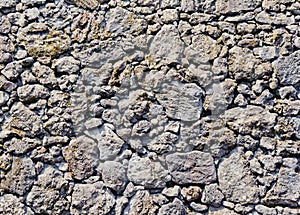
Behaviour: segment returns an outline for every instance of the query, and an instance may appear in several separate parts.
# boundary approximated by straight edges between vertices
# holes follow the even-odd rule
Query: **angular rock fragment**
[[[158,210],[158,206],[155,205],[152,198],[151,197],[149,191],[144,190],[140,190],[133,196],[129,203],[129,215],[142,214],[140,215],[156,214],[157,210]]]
[[[60,192],[58,190],[50,189],[46,187],[33,186],[27,197],[26,202],[33,210],[35,213],[44,214],[52,214],[57,215],[64,214],[68,211],[69,207],[69,202],[64,198],[60,196]]]
[[[35,114],[35,113],[25,106],[20,102],[19,102],[15,104],[14,104],[11,109],[11,115],[9,119],[5,122],[4,128],[5,128],[12,133],[16,134],[21,137],[27,136],[32,137],[41,133],[42,127],[41,120],[39,116]]]
[[[5,176],[5,178],[1,180],[0,184],[0,188],[1,188],[11,193],[13,193],[19,195],[23,195],[28,192],[32,185],[36,174],[33,161],[29,158],[24,158],[14,157],[13,160],[12,166],[10,170]]]
[[[84,179],[92,175],[94,172],[99,163],[99,157],[100,153],[96,143],[91,139],[87,137],[83,136],[82,136],[75,139],[71,140],[70,145],[63,149],[63,155],[69,165],[70,170],[72,173],[72,175],[75,179],[80,180]]]
[[[108,188],[104,187],[103,183],[101,182],[95,182],[97,183],[89,184],[76,184],[74,187],[72,195],[71,214],[77,215],[88,214],[109,214],[109,213],[112,209],[115,203],[115,198],[114,196]]]
[[[217,0],[216,4],[216,8],[217,12],[224,14],[237,13],[235,12],[246,11],[251,11],[255,9],[259,3],[259,1],[257,0],[249,0],[251,1],[243,0],[231,0],[227,1]]]
[[[279,171],[278,176],[278,178],[274,186],[268,191],[266,196],[263,200],[264,204],[272,206],[279,205],[290,206],[295,207],[299,207],[300,187],[300,183],[299,166],[298,162],[300,162],[295,158],[284,158],[283,160],[283,164]]]
[[[171,175],[174,182],[182,185],[191,183],[196,184],[206,184],[212,182],[216,180],[216,172],[214,164],[213,159],[210,154],[198,151],[192,151],[194,152],[182,153],[177,153],[171,154],[166,156],[166,162],[168,166],[168,169]]]
[[[202,102],[203,90],[195,84],[186,84],[180,85],[166,84],[162,86],[162,90],[156,95],[159,102],[166,110],[166,114],[173,119],[177,119],[185,121],[195,121],[200,118],[200,115],[202,111]]]
[[[217,184],[208,184],[210,185],[206,185],[202,195],[201,202],[217,207],[219,207],[221,204],[224,197],[223,193],[219,190],[219,188]]]
[[[128,179],[133,182],[133,183],[138,185],[142,185],[148,188],[163,188],[166,184],[167,181],[169,181],[168,172],[163,166],[160,162],[150,160],[147,156],[146,158],[142,158],[137,156],[133,156],[129,161],[127,175],[128,173]]]
[[[150,54],[149,58],[152,60],[160,60],[161,62],[168,63],[180,62],[181,57],[184,49],[184,44],[180,39],[179,34],[175,26],[171,25],[164,25],[161,30],[157,33],[150,45],[149,52],[150,50]]]
[[[283,56],[278,59],[277,61],[273,62],[273,65],[278,76],[280,83],[284,85],[296,85],[300,83],[300,51],[296,51],[291,54],[287,56]]]
[[[258,197],[259,190],[258,186],[255,181],[255,176],[251,175],[250,170],[247,166],[247,162],[240,151],[235,151],[229,157],[224,159],[220,164],[218,169],[218,173],[219,185],[222,192],[225,196],[227,200],[234,202],[241,203],[257,203],[259,200],[259,195]]]
[[[97,140],[97,144],[99,148],[100,152],[100,157],[99,155],[100,160],[109,160],[113,159],[117,156],[121,149],[124,143],[124,141],[119,137],[107,126],[104,126],[100,129],[96,128],[96,129],[89,131],[88,134],[93,138]]]
[[[162,206],[159,210],[158,213],[158,215],[172,214],[173,215],[181,215],[186,213],[186,212],[185,208],[183,204],[179,199],[175,198],[173,202]]]
[[[20,155],[24,154],[40,145],[41,145],[41,141],[37,139],[33,139],[26,137],[25,137],[21,139],[13,138],[11,140],[4,142],[3,148],[9,152],[12,153],[16,155]]]
[[[72,57],[62,57],[55,62],[53,66],[59,74],[60,73],[74,74],[78,72],[80,68],[80,62]]]
[[[99,165],[99,171],[100,171],[102,175],[102,179],[105,185],[105,186],[109,187],[114,190],[120,193],[124,190],[125,186],[126,185],[128,181],[127,177],[126,170],[122,164],[114,161],[107,161],[102,164]]]
[[[268,135],[272,136],[272,130],[275,124],[275,120],[277,116],[275,113],[271,113],[263,108],[257,106],[249,105],[244,108],[239,107],[226,110],[224,116],[222,116],[226,121],[227,125],[233,130],[240,132],[242,134],[250,134],[256,137],[260,137],[263,135]]]
[[[209,215],[226,215],[224,214],[229,215],[238,215],[238,213],[237,213],[232,210],[222,207],[217,208],[213,207],[210,207],[209,210]]]
[[[38,100],[39,99],[43,99],[48,97],[49,96],[49,92],[48,89],[41,85],[37,84],[32,84],[34,85],[25,85],[18,88],[17,91],[20,101],[25,102],[33,102]]]
[[[24,215],[34,215],[34,212],[28,207],[21,202],[20,199],[15,196],[11,194],[5,194],[0,196],[0,214],[11,215],[21,214]]]
[[[259,60],[255,58],[255,57],[250,49],[246,48],[242,48],[237,46],[234,46],[233,48],[229,50],[229,56],[228,60],[229,68],[229,72],[232,77],[237,80],[245,79],[246,80],[252,80],[253,78],[253,71],[255,67],[259,62]]]
[[[194,36],[192,39],[192,44],[186,48],[184,53],[186,57],[191,63],[202,64],[209,63],[207,62],[214,59],[217,58],[217,57],[221,50],[221,46],[213,39],[209,36],[203,35],[205,34],[199,34],[201,35]]]

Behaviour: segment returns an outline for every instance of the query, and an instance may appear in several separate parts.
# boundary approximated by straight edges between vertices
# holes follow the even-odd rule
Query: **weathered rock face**
[[[300,150],[300,38],[299,34],[300,0],[110,0],[0,0],[0,214],[17,215],[43,214],[48,215],[135,215],[139,214],[148,215],[221,215],[225,214],[282,215],[300,214],[299,164]]]
[[[67,162],[68,162],[71,173],[72,171],[72,176],[76,179],[81,180],[88,177],[92,175],[99,163],[99,160],[100,152],[96,143],[91,139],[87,137],[83,136],[80,137],[75,139],[71,141],[70,145],[63,149],[63,155]]]
[[[6,190],[11,193],[19,195],[23,195],[29,191],[34,181],[36,174],[34,167],[34,164],[30,158],[19,158],[17,157],[13,159],[12,165],[10,171],[6,174],[4,179],[2,179],[0,184],[0,188]]]
[[[257,203],[259,200],[258,192],[259,194],[259,188],[255,180],[255,176],[251,175],[250,170],[247,166],[247,161],[243,157],[242,152],[235,151],[229,156],[231,157],[226,158],[220,163],[218,171],[218,176],[220,189],[227,199],[233,202],[250,203]]]
[[[182,55],[184,48],[184,44],[180,39],[179,34],[175,26],[171,25],[166,25],[162,27],[162,28],[157,34],[152,41],[149,49],[150,53],[150,54],[149,58],[154,61],[155,60],[159,60],[166,63],[180,62],[180,59]]]
[[[299,68],[300,60],[299,62],[300,51],[297,51],[292,54],[288,56],[281,57],[276,61],[273,63],[279,79],[280,83],[284,85],[294,85],[299,84],[300,80],[300,75]]]
[[[256,137],[260,137],[263,135],[268,136],[272,136],[272,129],[275,124],[275,120],[277,115],[257,106],[248,105],[247,107],[243,108],[236,108],[230,109],[226,111],[223,117],[227,124],[231,129],[239,132],[242,134],[250,134]]]
[[[299,206],[299,201],[298,203],[299,197],[300,181],[300,177],[297,171],[298,171],[298,160],[294,158],[287,158],[283,159],[283,166],[279,169],[278,179],[273,187],[268,191],[266,196],[263,200],[265,204],[272,206],[277,205],[292,206],[296,207]]]
[[[187,184],[191,183],[198,184],[205,184],[216,180],[216,173],[214,164],[213,159],[209,153],[198,152],[194,152],[184,153],[177,153],[171,154],[166,157],[166,162],[168,166],[168,169],[171,175],[174,182],[180,184]]]
[[[0,197],[0,213],[9,215],[20,214],[28,215],[32,215],[34,214],[32,210],[28,207],[23,204],[17,197],[11,194],[6,194],[1,196]]]
[[[152,161],[148,158],[141,158],[137,156],[133,156],[129,161],[128,168],[128,176],[129,180],[138,185],[142,185],[146,187],[153,188],[160,188],[164,187],[167,181],[169,181],[168,173],[167,171],[162,164],[158,161]]]
[[[111,210],[115,203],[115,199],[113,194],[108,189],[104,187],[103,183],[99,182],[97,182],[93,184],[76,184],[73,189],[72,198],[71,213],[75,215],[86,214],[108,214]]]
[[[32,137],[41,133],[42,129],[42,125],[40,117],[34,112],[20,102],[14,104],[11,109],[11,115],[4,126],[4,127],[10,131],[10,132],[22,137],[26,136],[30,136]]]

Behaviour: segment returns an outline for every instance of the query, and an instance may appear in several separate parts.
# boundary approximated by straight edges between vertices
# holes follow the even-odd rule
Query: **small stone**
[[[0,92],[0,106],[4,106],[9,99],[9,94],[5,92],[1,91]]]
[[[162,206],[159,210],[158,213],[158,215],[163,215],[167,214],[178,215],[185,214],[185,211],[183,203],[178,199],[176,197],[173,202]]]
[[[63,155],[67,162],[74,178],[80,180],[84,179],[90,176],[94,173],[95,168],[98,166],[99,162],[99,155],[100,153],[96,143],[91,139],[84,136],[82,136],[75,139],[71,140],[70,145],[65,148],[63,148]]]
[[[230,210],[228,209],[223,207],[217,208],[213,207],[209,207],[209,215],[226,215],[224,214],[229,215],[237,215],[239,214],[233,211],[234,210]]]
[[[224,198],[224,196],[220,190],[217,184],[209,184],[211,185],[206,185],[203,192],[201,200],[201,202],[217,207],[221,206],[221,204]]]
[[[190,207],[196,211],[199,212],[204,212],[208,210],[208,206],[201,204],[193,202],[191,202]]]
[[[266,24],[281,25],[290,25],[295,23],[295,19],[294,16],[287,16],[286,14],[280,13],[272,14],[265,12],[267,11],[262,11],[255,16],[255,20],[260,23]]]
[[[0,33],[5,34],[9,33],[11,29],[11,24],[7,16],[2,15],[0,18]],[[0,7],[1,9],[1,4],[3,1],[0,3]],[[14,1],[9,1],[12,2]]]
[[[163,189],[162,194],[163,194],[168,197],[175,197],[179,195],[180,191],[180,187],[177,185],[173,186],[175,187],[165,188]]]
[[[177,183],[182,185],[191,183],[204,184],[211,182],[216,180],[216,173],[214,164],[213,159],[210,154],[198,151],[186,153],[176,153],[167,155],[166,160],[168,167],[168,169],[172,177],[172,180]]]
[[[150,195],[149,191],[145,190],[140,190],[133,196],[129,203],[129,210],[128,214],[131,215],[142,214],[140,215],[152,214],[156,214],[158,208],[159,207],[154,204],[153,196],[150,196]]]
[[[88,214],[108,214],[112,209],[115,203],[115,197],[111,192],[110,190],[106,188],[102,182],[95,182],[97,183],[89,184],[75,184],[72,195],[71,212],[71,214],[77,215]]]
[[[275,149],[276,145],[276,139],[268,137],[262,137],[260,141],[260,146],[265,149],[273,151]]]
[[[30,8],[26,10],[25,10],[24,14],[25,12],[25,17],[29,20],[33,20],[37,18],[38,18],[39,14],[40,13],[38,8],[34,7],[36,8]]]
[[[188,187],[183,187],[181,190],[181,194],[184,198],[185,200],[189,202],[199,199],[202,191],[200,187],[194,186],[190,186]]]
[[[271,208],[263,205],[256,205],[255,208],[256,211],[262,214],[267,215],[277,215],[277,212],[275,208]]]

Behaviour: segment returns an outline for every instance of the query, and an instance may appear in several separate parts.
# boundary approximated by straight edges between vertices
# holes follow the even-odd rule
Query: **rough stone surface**
[[[300,37],[299,32],[300,0],[112,0],[0,0],[0,214],[90,215],[167,215],[209,215],[214,214],[293,215],[300,214],[299,178],[300,136]]]
[[[209,153],[198,152],[194,152],[186,153],[175,153],[167,156],[166,159],[167,165],[173,181],[179,184],[186,184],[190,183],[205,184],[216,180],[216,173],[214,164],[213,159]]]
[[[255,180],[254,174],[252,176],[246,164],[247,161],[243,157],[241,152],[236,151],[231,154],[230,157],[224,159],[221,163],[218,170],[218,176],[219,180],[220,188],[222,192],[228,200],[235,202],[248,203],[257,203],[259,199],[258,192],[259,192],[259,188]]]
[[[76,184],[73,189],[72,198],[71,213],[76,215],[85,214],[108,214],[112,209],[115,203],[115,200],[114,196],[109,189],[107,189],[101,182],[97,182],[93,184]]]
[[[63,149],[63,153],[64,157],[68,163],[73,177],[76,179],[81,180],[88,177],[92,175],[96,167],[98,166],[99,162],[99,155],[100,153],[98,148],[95,142],[91,139],[87,137],[83,136],[82,136],[75,139],[70,142],[70,145]]]

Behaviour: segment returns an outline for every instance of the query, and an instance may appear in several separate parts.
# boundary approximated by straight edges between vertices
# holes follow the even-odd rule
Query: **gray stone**
[[[213,159],[210,154],[198,151],[195,151],[187,153],[176,153],[167,155],[166,160],[168,167],[170,173],[173,181],[179,184],[187,184],[191,183],[204,184],[215,181],[216,179],[216,172],[214,164]]]
[[[97,183],[89,184],[75,184],[72,195],[71,214],[77,215],[88,214],[109,214],[115,204],[115,197],[111,192],[110,190],[105,187],[104,186],[102,182],[95,182]]]
[[[50,87],[50,88],[54,87],[57,81],[53,70],[48,67],[49,66],[42,65],[38,62],[35,62],[32,69],[32,73],[42,85],[45,85]]]
[[[35,7],[36,8],[30,8],[26,10],[25,10],[24,14],[25,12],[25,17],[29,20],[33,20],[37,18],[38,18],[38,17],[40,13],[39,9]]]
[[[280,155],[284,156],[289,155],[289,156],[293,155],[297,155],[296,156],[300,154],[300,150],[299,143],[298,141],[289,140],[281,141],[278,140],[276,143],[276,151],[277,155]]]
[[[91,139],[87,137],[83,136],[82,136],[75,139],[71,140],[70,144],[67,147],[63,148],[63,155],[67,162],[74,178],[80,180],[84,179],[92,175],[94,172],[99,163],[99,157],[100,153],[96,143]]]
[[[217,184],[213,183],[215,184],[210,184],[205,186],[202,196],[201,201],[202,202],[206,204],[211,205],[217,207],[221,206],[222,202],[224,198],[224,196],[220,190]]]
[[[27,196],[26,201],[27,205],[30,206],[35,213],[44,214],[52,214],[57,215],[64,214],[68,211],[69,207],[69,203],[66,199],[61,196],[59,191],[46,187],[33,186],[31,190]]]
[[[20,199],[15,196],[11,194],[5,194],[0,196],[0,214],[11,215],[21,214],[24,215],[34,215],[34,212],[28,207],[21,202]]]
[[[102,179],[105,185],[105,186],[109,187],[114,190],[121,194],[124,189],[128,181],[127,177],[126,170],[122,164],[114,161],[106,161],[102,164],[100,164],[98,168],[102,175]]]
[[[45,0],[21,0],[21,4],[22,3],[25,5],[31,6],[36,5],[40,5],[45,3],[47,1]]]
[[[149,61],[150,59],[153,63],[158,60],[162,63],[179,63],[184,49],[184,43],[180,40],[179,33],[175,26],[171,25],[164,25],[161,29],[156,35],[150,45],[149,52],[150,50]]]
[[[295,19],[294,16],[287,16],[286,14],[280,13],[275,14],[267,13],[266,11],[262,11],[255,16],[255,20],[260,23],[266,24],[281,25],[290,25],[295,23]]]
[[[277,212],[275,208],[271,208],[263,205],[256,205],[255,208],[255,210],[261,214],[268,215],[277,215]]]
[[[179,195],[180,191],[180,187],[177,185],[173,186],[175,187],[164,188],[162,192],[162,194],[163,194],[168,197],[175,197]]]
[[[279,169],[278,178],[278,179],[273,187],[267,193],[262,202],[266,205],[273,206],[280,205],[296,207],[299,207],[300,187],[300,177],[298,173],[299,163],[298,165],[298,160],[295,158],[284,158],[282,167]]]
[[[19,75],[19,74],[23,72],[23,68],[21,63],[20,61],[16,61],[14,62],[8,63],[6,66],[1,72],[8,80],[12,80],[12,81],[17,79]]]
[[[124,143],[124,141],[116,135],[117,134],[108,127],[110,126],[104,125],[99,129],[97,128],[93,130],[91,130],[87,131],[88,135],[97,140],[97,144],[100,151],[100,157],[99,155],[100,160],[112,160],[116,158],[122,147]]]
[[[128,173],[128,179],[134,183],[135,184],[144,186],[148,188],[161,188],[165,187],[167,181],[169,181],[168,172],[159,161],[153,161],[148,158],[148,157],[143,158],[136,156],[138,155],[133,155],[129,161],[127,175]]]
[[[33,139],[26,137],[25,137],[21,139],[13,138],[10,140],[5,142],[3,146],[3,148],[9,152],[14,154],[17,155],[21,155],[26,153],[40,145],[41,145],[41,141],[37,139]]]
[[[251,1],[243,0],[230,0],[225,2],[221,0],[217,0],[216,4],[216,8],[217,12],[224,14],[240,12],[241,11],[250,11],[254,10],[259,3],[259,1],[257,0],[249,0]]]
[[[274,59],[274,58],[278,57],[279,53],[279,51],[276,47],[270,46],[265,46],[261,47],[258,47],[253,49],[254,54],[258,56],[263,60],[265,61]]]
[[[159,209],[158,214],[159,215],[181,215],[186,213],[185,208],[183,204],[179,199],[175,198],[172,203],[167,203],[169,204],[164,205]]]
[[[233,130],[237,131],[242,134],[250,134],[256,137],[260,137],[264,135],[268,136],[272,134],[272,129],[275,124],[275,120],[277,115],[275,113],[271,113],[267,110],[266,110],[261,107],[250,105],[248,105],[244,108],[233,108],[225,111],[225,114],[221,117],[226,120],[226,124]]]
[[[31,137],[40,134],[42,130],[42,125],[40,117],[35,113],[25,106],[20,102],[18,102],[13,105],[10,111],[11,115],[7,120],[4,126],[8,131],[22,137],[27,136]]]
[[[200,187],[196,186],[191,186],[187,187],[183,187],[181,190],[181,194],[185,200],[189,202],[194,201],[200,198],[201,194],[202,191]]]
[[[35,176],[36,174],[33,161],[29,158],[22,158],[14,157],[13,159],[12,166],[10,170],[5,176],[5,178],[1,180],[0,185],[0,187],[8,192],[13,193],[19,195],[23,195],[29,191],[34,181]]]
[[[299,70],[300,56],[300,51],[296,51],[291,54],[287,56],[283,56],[278,59],[278,60],[272,63],[274,67],[278,77],[281,84],[286,85],[295,85],[300,83],[300,74]]]
[[[235,151],[229,157],[224,159],[220,164],[218,169],[218,173],[219,185],[222,192],[225,196],[227,200],[238,203],[257,203],[259,200],[258,194],[259,190],[258,186],[255,181],[255,177],[250,174],[250,170],[247,166],[247,160],[242,156],[242,152]]]
[[[234,46],[233,48],[229,50],[229,56],[228,60],[229,68],[229,72],[230,76],[237,80],[245,79],[248,80],[252,80],[253,76],[252,72],[257,64],[259,63],[259,60],[255,58],[255,57],[250,49],[246,48],[242,48],[237,46]]]
[[[39,99],[44,99],[48,97],[49,96],[49,92],[48,89],[43,86],[38,84],[33,84],[35,85],[26,85],[22,86],[17,89],[18,96],[20,100],[20,101],[28,103],[37,101]]]
[[[200,118],[200,115],[202,111],[202,102],[203,90],[195,84],[182,84],[176,85],[170,84],[166,84],[162,86],[162,90],[157,94],[157,98],[160,103],[166,110],[166,114],[170,117],[174,119],[179,119],[185,121],[194,121]]]
[[[9,94],[5,92],[1,91],[0,92],[0,106],[4,106],[9,99]]]
[[[238,213],[237,213],[232,210],[222,207],[217,208],[213,207],[210,207],[209,209],[209,213],[207,214],[212,215],[225,215],[223,214],[230,215],[238,215]]]
[[[269,10],[278,11],[276,12],[280,11],[280,8],[281,4],[286,4],[295,2],[295,0],[263,0],[262,3],[262,7],[265,9]]]
[[[79,71],[80,67],[80,61],[76,60],[72,57],[63,57],[54,62],[53,66],[59,74],[60,73],[75,74]]]
[[[137,192],[130,201],[129,206],[129,210],[128,214],[131,215],[142,214],[140,215],[156,214],[158,207],[154,204],[152,196],[151,197],[149,191],[145,190],[141,190]]]
[[[201,34],[196,36],[192,37],[192,44],[185,49],[184,53],[187,59],[192,63],[201,64],[199,65],[204,64],[208,62],[210,60],[216,59],[221,50],[221,46],[214,40],[209,36],[203,35],[205,34]]]

